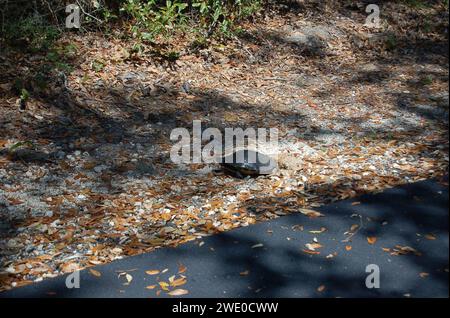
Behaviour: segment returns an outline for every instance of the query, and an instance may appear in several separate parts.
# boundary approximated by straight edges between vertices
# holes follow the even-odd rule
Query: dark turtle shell
[[[270,157],[262,153],[251,150],[239,150],[223,157],[221,165],[226,170],[230,172],[239,176],[249,176],[266,175],[272,173],[276,168],[276,164],[274,160]]]

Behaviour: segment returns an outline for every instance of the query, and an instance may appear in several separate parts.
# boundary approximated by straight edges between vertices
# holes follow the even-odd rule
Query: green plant
[[[105,62],[97,59],[92,62],[92,68],[95,72],[99,72],[103,70],[105,66]]]
[[[392,34],[390,34],[387,38],[385,42],[387,51],[388,50],[391,51],[397,48],[398,42],[396,36]]]
[[[21,89],[20,98],[21,102],[22,102],[26,103],[29,99],[30,97],[30,93],[24,88]]]
[[[426,76],[421,78],[421,84],[425,86],[431,85],[433,82],[433,77],[430,75],[426,75]]]
[[[14,21],[4,26],[5,30],[4,37],[7,43],[33,53],[48,50],[54,43],[60,35],[60,31],[55,27],[46,23],[47,22],[38,16],[31,16],[22,20]]]
[[[19,142],[18,142],[9,147],[8,151],[11,153],[20,148],[34,148],[34,145],[32,141],[21,141]]]
[[[403,0],[408,6],[419,9],[421,8],[425,8],[430,6],[431,4],[430,5],[429,1],[419,0]]]
[[[121,8],[121,12],[129,16],[134,21],[130,29],[133,37],[145,41],[153,41],[156,36],[161,34],[166,36],[178,28],[186,25],[188,17],[195,18],[195,24],[201,28],[207,30],[208,36],[217,31],[224,35],[230,34],[235,26],[236,22],[253,14],[261,8],[261,0],[196,0],[192,1],[182,0],[167,0],[163,1],[153,0],[146,1],[140,0],[126,0]]]
[[[152,41],[157,34],[167,34],[174,29],[176,24],[180,24],[184,22],[186,18],[184,12],[188,5],[185,1],[176,1],[167,0],[163,5],[160,1],[152,0],[148,1],[136,0],[127,0],[121,9],[122,12],[128,14],[135,22],[131,29],[133,36],[148,41]]]
[[[198,13],[201,19],[200,20],[204,27],[208,29],[210,33],[217,31],[225,35],[229,35],[231,33],[232,29],[236,22],[253,14],[261,8],[261,0],[237,0],[233,1],[215,0],[203,0],[201,1],[193,1],[192,7],[198,9]]]

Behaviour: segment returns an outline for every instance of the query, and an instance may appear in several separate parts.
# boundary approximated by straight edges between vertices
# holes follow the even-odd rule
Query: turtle
[[[244,149],[246,150],[237,150],[230,154],[223,156],[221,161],[221,165],[224,171],[227,172],[233,176],[240,178],[244,178],[247,176],[256,177],[262,175],[266,175],[270,174],[276,170],[277,166],[276,161],[272,158],[260,152],[252,150]]]

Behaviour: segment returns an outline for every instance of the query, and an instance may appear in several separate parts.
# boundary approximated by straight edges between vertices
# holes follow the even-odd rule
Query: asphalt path
[[[441,181],[430,180],[391,189],[379,194],[366,195],[357,198],[328,205],[318,209],[324,216],[317,218],[311,218],[299,213],[241,228],[171,248],[164,248],[153,252],[126,258],[104,265],[81,271],[79,288],[67,288],[65,275],[1,293],[0,297],[143,297],[147,298],[172,297],[168,292],[179,289],[176,293],[187,293],[181,297],[255,298],[280,297],[448,297],[449,222],[448,217],[448,185]],[[180,269],[187,283],[164,291],[159,282],[169,283],[169,278],[175,274],[175,280],[181,278]],[[376,283],[376,269],[379,269],[379,285],[369,289],[365,283],[369,274],[371,283]],[[156,275],[149,275],[146,271],[161,271]]]

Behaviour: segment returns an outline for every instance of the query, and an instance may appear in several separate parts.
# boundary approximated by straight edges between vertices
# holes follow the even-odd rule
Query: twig
[[[360,226],[345,239],[340,242],[349,242],[353,236],[357,234],[359,231],[359,230],[363,228],[363,224],[362,217],[361,215],[358,215],[360,219]]]
[[[261,80],[270,81],[291,81],[288,79],[283,78],[271,77],[267,77],[269,78],[264,78]]]
[[[82,12],[82,13],[91,18],[95,20],[101,24],[103,23],[103,21],[92,15],[86,12],[81,5],[78,0],[77,1],[77,3],[79,7]]]
[[[44,1],[47,5],[49,11],[53,18],[55,23],[58,27],[61,32],[61,29],[59,27],[59,22],[58,18],[55,13],[51,7],[50,3],[48,1]]]

